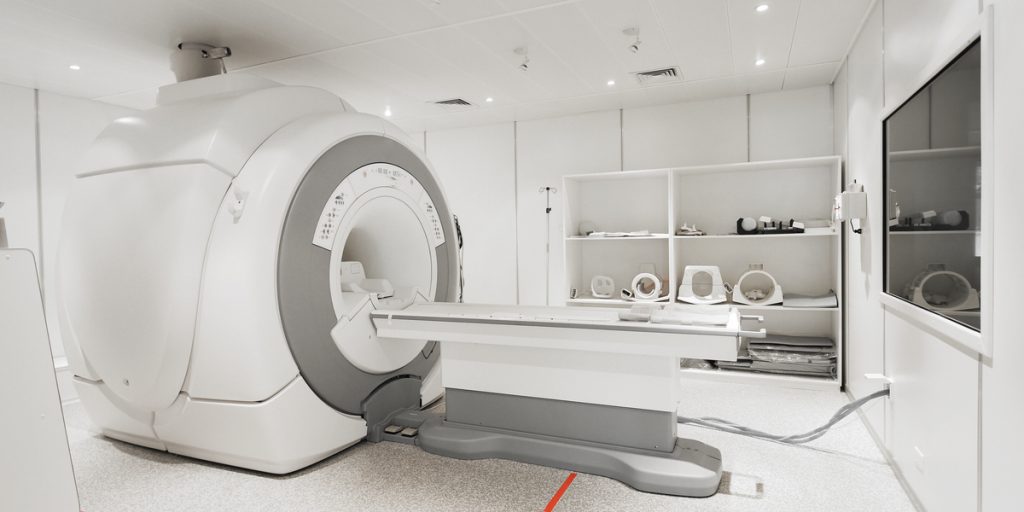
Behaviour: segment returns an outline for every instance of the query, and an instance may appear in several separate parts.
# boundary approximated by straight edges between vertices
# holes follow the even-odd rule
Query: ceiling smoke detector
[[[639,27],[631,27],[623,30],[622,32],[625,36],[634,37],[634,42],[627,47],[631,52],[635,54],[639,52],[641,43],[640,36],[640,31]]]
[[[664,68],[631,73],[636,77],[637,81],[640,85],[648,85],[662,83],[675,82],[680,80],[682,76],[677,67]]]
[[[528,71],[530,62],[528,54],[528,49],[525,47],[519,47],[512,50],[515,54],[523,57],[523,60],[519,67],[520,71]]]
[[[437,105],[448,111],[462,111],[471,109],[475,107],[475,105],[461,98],[451,98],[453,99],[440,100],[431,102],[432,104]]]

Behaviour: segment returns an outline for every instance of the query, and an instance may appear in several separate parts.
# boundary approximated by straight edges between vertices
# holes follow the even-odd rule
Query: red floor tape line
[[[571,472],[546,506],[543,512],[552,512],[555,508],[562,497],[575,478],[577,474],[574,472]]]

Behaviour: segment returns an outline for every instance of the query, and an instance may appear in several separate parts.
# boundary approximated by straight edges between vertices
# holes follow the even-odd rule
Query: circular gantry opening
[[[407,203],[395,197],[381,196],[368,201],[353,217],[351,230],[343,243],[341,261],[361,261],[368,279],[387,279],[395,289],[406,288],[417,288],[425,297],[430,297],[433,272],[432,248],[420,219]]]

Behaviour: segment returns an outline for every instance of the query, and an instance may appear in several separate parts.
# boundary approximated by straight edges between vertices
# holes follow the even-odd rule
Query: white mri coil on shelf
[[[684,269],[683,276],[678,293],[678,300],[684,302],[692,304],[719,304],[727,301],[727,291],[718,266],[687,265]]]
[[[980,305],[980,298],[977,290],[972,287],[968,279],[956,272],[946,270],[943,265],[936,265],[920,273],[906,287],[904,296],[917,305],[936,311],[962,311],[978,309]]]
[[[771,274],[761,269],[759,265],[753,265],[751,269],[744,273],[738,280],[733,289],[732,299],[734,303],[759,306],[783,304],[783,290]]]

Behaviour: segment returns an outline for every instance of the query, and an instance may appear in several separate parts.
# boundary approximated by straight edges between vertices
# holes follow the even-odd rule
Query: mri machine
[[[727,309],[667,323],[621,320],[617,309],[472,305],[458,303],[459,255],[456,226],[435,172],[399,129],[378,117],[358,113],[339,98],[320,89],[286,86],[242,73],[185,81],[160,89],[157,108],[115,121],[94,142],[66,206],[64,234],[58,256],[58,298],[61,329],[84,408],[106,436],[142,446],[278,475],[305,467],[363,440],[404,442],[438,454],[465,459],[497,457],[609,476],[644,491],[704,497],[716,492],[721,476],[720,451],[701,442],[676,438],[680,356],[735,361],[741,337],[764,335],[743,330],[737,310]],[[445,395],[443,415],[422,409]]]

